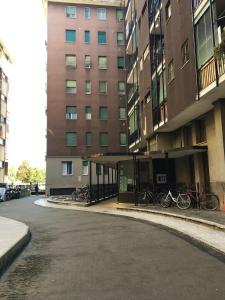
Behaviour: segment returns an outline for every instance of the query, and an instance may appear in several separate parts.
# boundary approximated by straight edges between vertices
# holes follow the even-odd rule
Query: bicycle
[[[188,209],[191,205],[191,199],[189,195],[184,193],[179,193],[177,197],[174,197],[171,192],[170,189],[168,193],[169,194],[164,194],[161,199],[160,203],[162,207],[167,208],[174,202],[180,210],[181,209]]]
[[[197,208],[201,209],[210,210],[212,211],[218,209],[219,205],[219,200],[218,196],[212,193],[206,193],[202,191],[188,190],[187,193],[191,199],[192,201],[192,203],[196,203]]]
[[[83,186],[85,187],[81,187],[77,189],[73,192],[72,193],[72,200],[80,202],[86,202],[84,201],[88,202],[90,198],[90,190],[88,186]]]
[[[145,192],[141,192],[138,194],[138,198],[139,204],[146,204],[146,205],[151,203],[154,204],[160,203],[161,197],[165,194],[163,193],[158,193],[151,191],[143,191]]]

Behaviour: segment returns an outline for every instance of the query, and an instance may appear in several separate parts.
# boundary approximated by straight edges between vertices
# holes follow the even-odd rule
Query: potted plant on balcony
[[[223,32],[221,36],[221,43],[215,47],[214,48],[214,56],[217,60],[221,60],[224,56],[225,58],[225,30],[223,30]]]

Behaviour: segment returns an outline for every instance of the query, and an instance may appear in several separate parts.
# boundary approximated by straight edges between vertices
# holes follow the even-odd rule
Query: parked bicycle
[[[190,196],[186,193],[178,193],[178,195],[177,196],[173,196],[170,190],[169,190],[168,194],[164,194],[161,198],[161,199],[160,203],[162,207],[167,208],[173,204],[171,203],[175,203],[179,209],[187,209],[190,207],[191,207],[192,202]]]
[[[138,193],[138,203],[141,204],[156,204],[160,203],[160,201],[162,197],[165,194],[163,193],[159,193],[151,191],[145,191]]]
[[[72,193],[72,200],[80,202],[88,202],[90,198],[90,191],[89,186],[86,185],[86,186],[78,188]]]
[[[219,205],[219,200],[218,196],[212,193],[206,193],[203,191],[197,191],[189,189],[188,191],[187,189],[187,194],[188,194],[192,202],[192,205],[195,206],[200,209],[211,210],[213,211],[214,210],[218,209]]]

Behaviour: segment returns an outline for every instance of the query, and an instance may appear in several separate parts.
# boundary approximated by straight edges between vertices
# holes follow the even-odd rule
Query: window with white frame
[[[66,119],[69,120],[77,120],[77,115],[76,106],[66,106]]]
[[[87,160],[83,160],[82,163],[82,175],[87,176],[88,174],[89,164]]]
[[[61,165],[62,167],[62,175],[64,176],[68,176],[73,175],[73,166],[72,161],[62,161]]]
[[[86,106],[85,109],[85,116],[86,120],[91,120],[92,116],[91,110],[91,106]]]
[[[66,6],[65,9],[65,13],[67,18],[76,18],[76,13],[77,15],[76,8],[75,6]]]
[[[91,11],[90,7],[85,7],[84,10],[84,15],[85,19],[90,19],[91,17]]]
[[[106,8],[97,8],[97,19],[102,20],[106,20]]]

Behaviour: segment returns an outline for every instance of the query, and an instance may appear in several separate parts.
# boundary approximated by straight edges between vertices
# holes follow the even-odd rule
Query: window
[[[76,31],[74,30],[66,30],[66,42],[71,43],[75,43],[76,39]]]
[[[123,57],[117,57],[117,65],[118,69],[124,69],[125,65],[125,58]]]
[[[169,63],[168,68],[168,83],[174,79],[175,78],[174,73],[174,65],[173,60]]]
[[[90,31],[85,31],[84,34],[84,40],[86,44],[89,44],[90,42]]]
[[[126,119],[127,117],[126,112],[126,108],[122,107],[120,107],[119,110],[119,119],[122,120]]]
[[[76,106],[66,106],[66,119],[69,120],[77,120],[77,117]]]
[[[61,163],[62,167],[62,175],[64,176],[73,175],[73,166],[72,161],[64,161]]]
[[[67,68],[75,68],[76,66],[76,55],[68,54],[66,54],[65,57],[65,63]]]
[[[107,69],[107,57],[105,56],[99,56],[98,59],[98,63],[99,69]]]
[[[66,93],[70,93],[75,94],[77,92],[77,88],[76,81],[74,80],[66,80]]]
[[[84,10],[84,15],[85,19],[90,19],[91,17],[91,12],[90,7],[85,7]]]
[[[106,32],[99,31],[98,34],[98,44],[106,44],[107,40],[106,39]]]
[[[83,160],[85,161],[82,161],[82,175],[87,176],[88,174],[89,164],[87,160]]]
[[[120,133],[120,146],[126,146],[127,144],[127,134],[125,133]]]
[[[85,55],[85,61],[84,62],[85,68],[91,68],[91,56],[89,55]]]
[[[85,137],[85,142],[86,146],[91,146],[92,144],[92,133],[90,132],[86,132]]]
[[[186,63],[188,62],[189,58],[189,53],[188,44],[188,40],[186,40],[182,46],[181,48],[182,62],[182,66]]]
[[[171,5],[170,0],[169,0],[166,5],[165,9],[166,13],[166,20],[168,20],[171,16]]]
[[[116,17],[118,21],[123,21],[124,19],[124,14],[123,9],[116,9]]]
[[[202,17],[199,21],[196,26],[196,34],[197,54],[198,66],[199,68],[206,63],[207,60],[212,57],[213,53],[213,35],[212,31],[211,22],[210,10],[208,9],[207,11]]]
[[[66,137],[65,135],[66,141],[66,146],[76,146],[77,144],[77,133],[71,132],[70,133],[66,133]]]
[[[124,33],[122,32],[117,32],[117,45],[124,45]]]
[[[106,132],[100,132],[99,136],[99,140],[100,146],[108,146],[108,133]]]
[[[91,81],[90,80],[86,80],[85,85],[85,93],[87,94],[91,94]]]
[[[118,94],[121,95],[125,95],[125,82],[123,81],[118,81]]]
[[[106,107],[99,107],[99,116],[100,120],[108,120],[108,108]]]
[[[102,94],[106,94],[107,92],[107,82],[105,81],[99,81],[99,93]]]
[[[67,18],[76,18],[76,7],[74,6],[66,6],[65,9],[65,13]]]
[[[97,8],[97,19],[102,20],[106,20],[106,8]]]
[[[90,106],[86,106],[85,109],[85,116],[86,120],[91,120],[92,117],[91,108]]]
[[[96,175],[101,175],[102,171],[102,166],[100,164],[96,164]]]

